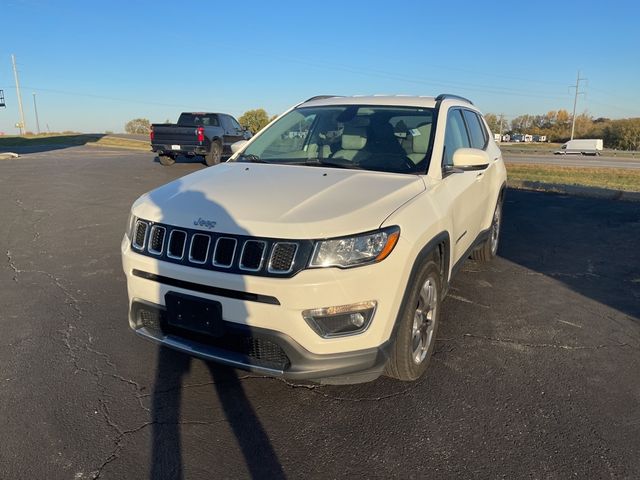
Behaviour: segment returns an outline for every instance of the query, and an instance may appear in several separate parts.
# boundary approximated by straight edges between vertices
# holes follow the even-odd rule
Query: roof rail
[[[468,99],[464,97],[452,94],[440,94],[434,99],[438,102],[439,102],[446,99],[455,99],[464,101],[472,105],[473,105],[473,102],[472,102]]]
[[[301,103],[306,103],[311,101],[318,100],[326,99],[331,98],[340,97],[340,95],[316,95],[318,96],[314,96],[308,99]]]

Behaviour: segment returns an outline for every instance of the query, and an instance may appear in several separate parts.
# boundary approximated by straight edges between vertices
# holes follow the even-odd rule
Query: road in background
[[[120,259],[120,244],[131,204],[141,193],[204,167],[199,163],[179,163],[167,169],[154,162],[152,153],[106,150],[83,146],[37,153],[0,163],[0,236],[4,260],[0,269],[0,432],[0,478],[90,479],[152,478],[156,479],[267,478],[640,478],[640,252],[636,246],[640,231],[640,204],[508,190],[499,258],[487,265],[467,263],[445,300],[436,351],[427,375],[415,384],[383,378],[368,384],[340,387],[286,382],[206,363],[144,341],[130,331],[127,320],[127,292]]]
[[[597,156],[569,155],[537,154],[515,154],[504,150],[503,155],[505,162],[515,163],[553,165],[564,166],[599,168],[619,168],[640,169],[640,157],[633,158],[629,157]]]

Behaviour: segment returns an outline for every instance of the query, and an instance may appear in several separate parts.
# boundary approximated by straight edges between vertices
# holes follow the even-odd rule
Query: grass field
[[[513,182],[537,182],[549,184],[595,187],[607,189],[635,192],[640,192],[640,170],[612,168],[596,168],[555,166],[531,164],[521,164],[507,163],[508,179]]]
[[[68,146],[89,145],[120,148],[139,150],[149,150],[149,142],[144,140],[131,139],[99,134],[82,134],[70,133],[68,134],[46,134],[30,136],[6,136],[0,137],[0,149],[8,149],[12,147],[33,147],[54,145],[55,146]]]
[[[149,141],[116,137],[105,136],[92,143],[88,143],[87,145],[93,145],[97,146],[110,147],[130,149],[137,150],[150,151],[150,145]]]

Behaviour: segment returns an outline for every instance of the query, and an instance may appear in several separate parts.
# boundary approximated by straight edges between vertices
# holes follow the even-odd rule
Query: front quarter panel
[[[415,261],[424,248],[434,239],[438,237],[443,233],[448,236],[452,229],[449,201],[446,190],[440,187],[441,181],[434,181],[424,177],[427,184],[426,190],[402,206],[386,219],[382,226],[399,225],[401,230],[401,239],[407,243],[407,257],[403,263],[402,278],[406,285]],[[449,267],[453,264],[454,259],[450,257],[448,261]],[[452,249],[448,248],[451,256]]]

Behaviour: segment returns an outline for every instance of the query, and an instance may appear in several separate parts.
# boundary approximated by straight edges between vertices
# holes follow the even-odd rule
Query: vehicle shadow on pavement
[[[193,358],[165,347],[159,347],[155,386],[152,403],[152,454],[150,470],[150,479],[185,479],[182,456],[181,426],[190,423],[182,418],[181,400],[183,395],[183,382],[190,370]],[[213,385],[227,424],[232,430],[241,451],[251,478],[284,478],[284,473],[266,432],[256,415],[250,401],[247,397],[236,370],[207,362]],[[225,459],[221,458],[216,461],[221,466],[225,464]]]
[[[633,318],[640,319],[640,250],[637,245],[640,234],[640,203],[594,198],[588,198],[509,189],[505,199],[505,221],[503,225],[499,256],[538,273],[552,278],[565,284],[578,293],[617,310]]]

